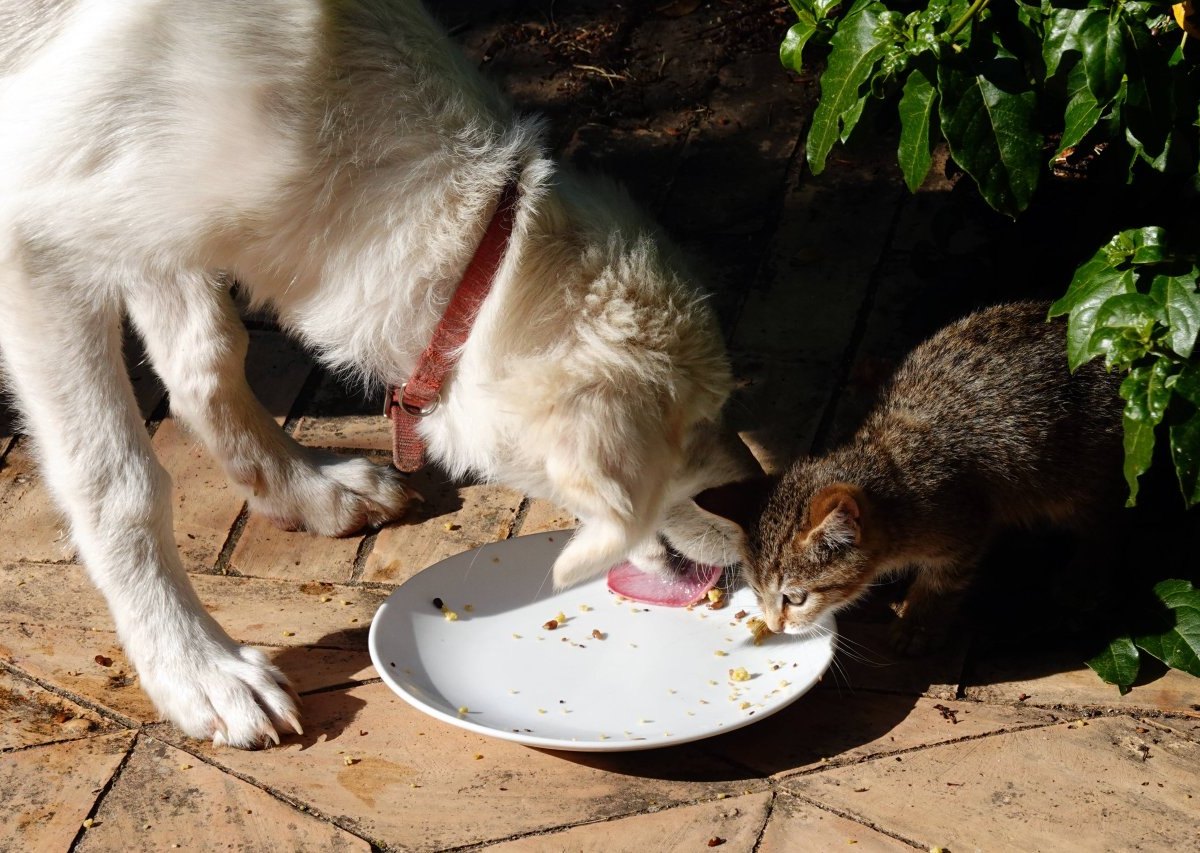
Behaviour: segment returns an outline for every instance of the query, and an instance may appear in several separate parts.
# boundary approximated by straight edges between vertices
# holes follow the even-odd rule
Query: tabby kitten
[[[948,326],[913,351],[898,369],[883,397],[851,442],[822,457],[799,460],[755,503],[752,484],[736,484],[708,491],[696,499],[701,506],[743,527],[743,575],[758,597],[766,624],[775,632],[799,633],[826,612],[850,606],[875,580],[907,568],[915,571],[894,637],[900,650],[916,653],[935,642],[994,534],[1001,528],[1046,521],[1089,534],[1122,502],[1122,440],[1119,380],[1094,362],[1069,375],[1063,324],[1046,322],[1047,304],[1021,303],[988,308]]]

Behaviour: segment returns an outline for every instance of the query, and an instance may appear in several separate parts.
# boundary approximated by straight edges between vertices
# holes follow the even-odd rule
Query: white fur
[[[335,535],[399,517],[414,496],[391,469],[314,454],[283,434],[250,393],[242,373],[247,339],[227,293],[233,278],[334,367],[377,385],[406,379],[476,245],[507,176],[519,172],[523,195],[509,252],[436,413],[421,423],[433,459],[448,468],[551,498],[581,517],[583,524],[554,567],[556,583],[573,583],[630,554],[649,569],[665,563],[661,534],[690,558],[727,564],[737,560],[727,532],[695,508],[690,495],[748,472],[748,456],[717,441],[717,426],[730,379],[716,324],[676,256],[619,191],[559,170],[542,154],[538,123],[515,117],[412,0],[0,0],[0,334],[4,363],[43,464],[90,574],[110,605],[121,638],[155,705],[187,733],[245,748],[300,728],[287,680],[255,651],[237,646],[205,612],[192,591],[172,541],[169,479],[153,455],[122,366],[119,325],[127,315],[140,332],[173,406],[260,510],[282,524]]]

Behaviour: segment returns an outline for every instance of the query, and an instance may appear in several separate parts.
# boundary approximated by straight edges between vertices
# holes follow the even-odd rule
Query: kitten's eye
[[[792,593],[783,595],[783,601],[784,605],[794,607],[801,607],[807,599],[808,593],[804,591],[797,591]]]

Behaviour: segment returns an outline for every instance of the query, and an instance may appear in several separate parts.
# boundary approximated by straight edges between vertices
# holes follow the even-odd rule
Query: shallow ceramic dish
[[[388,597],[373,618],[369,638],[370,657],[384,681],[406,701],[435,718],[471,731],[542,748],[583,751],[621,751],[654,748],[697,740],[747,726],[793,703],[820,679],[833,657],[835,624],[831,615],[822,620],[818,630],[803,636],[770,635],[757,647],[738,611],[757,612],[752,591],[739,589],[720,610],[655,607],[621,599],[606,589],[604,576],[556,594],[549,569],[571,535],[570,530],[500,541],[444,560],[406,581]],[[751,678],[744,681],[731,680],[730,671],[743,667]],[[452,621],[433,603],[436,598],[458,617]],[[567,618],[553,630],[544,626],[561,615]]]

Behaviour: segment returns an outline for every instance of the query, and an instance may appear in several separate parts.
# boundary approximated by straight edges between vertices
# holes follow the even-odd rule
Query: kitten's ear
[[[810,542],[819,542],[829,550],[860,544],[862,537],[863,511],[866,504],[865,494],[859,487],[844,483],[836,483],[818,490],[810,501],[808,531],[804,538]]]
[[[707,489],[694,497],[693,501],[703,510],[732,522],[745,531],[751,528],[760,516],[776,484],[776,479],[764,474],[750,479],[725,484]]]

